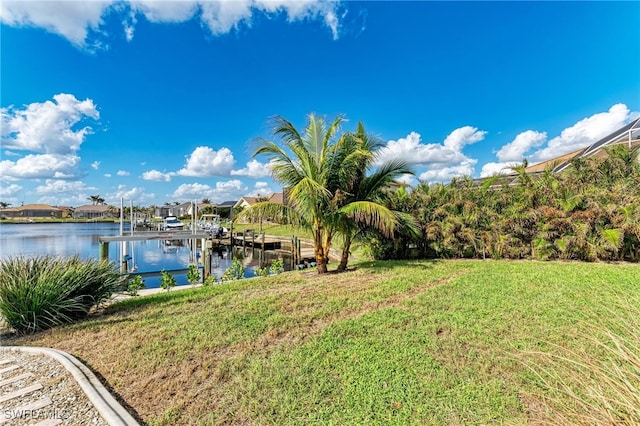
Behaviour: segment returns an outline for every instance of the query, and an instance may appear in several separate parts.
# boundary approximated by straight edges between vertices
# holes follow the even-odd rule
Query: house
[[[191,214],[192,205],[191,201],[187,203],[172,205],[157,206],[155,209],[154,216],[158,218],[165,218],[169,216],[173,216],[180,217]]]
[[[74,208],[70,206],[55,206],[61,210],[61,217],[64,218],[72,218],[73,216]]]
[[[247,196],[243,196],[233,205],[234,209],[239,208],[243,208],[248,207],[257,203],[258,201],[258,197]]]
[[[0,209],[0,217],[5,218],[17,219],[19,218],[28,219],[41,218],[39,219],[48,218],[62,218],[62,210],[59,208],[44,204],[28,204],[22,206],[4,209]]]
[[[551,167],[554,173],[561,172],[570,166],[572,160],[580,158],[595,157],[602,157],[607,155],[605,148],[616,145],[624,145],[630,148],[640,146],[640,118],[639,118],[613,132],[605,137],[586,147],[541,163],[529,166],[524,170],[528,173],[535,173],[545,171],[547,167]]]
[[[587,146],[551,159],[546,161],[527,166],[524,171],[528,174],[533,175],[540,174],[549,169],[554,173],[559,173],[570,167],[572,162],[577,159],[593,157],[604,157],[608,155],[606,148],[617,145],[626,146],[630,148],[636,147],[640,148],[640,117],[588,146]],[[516,183],[518,179],[518,175],[514,173],[507,173],[500,177],[493,186],[498,186],[505,183],[511,185]],[[485,178],[481,178],[474,181],[478,184],[485,180]]]
[[[102,205],[85,205],[76,207],[73,213],[73,217],[77,219],[87,219],[110,218],[114,218],[119,216],[119,209],[113,206],[101,204]]]
[[[279,204],[286,204],[285,201],[287,199],[286,194],[288,192],[284,191],[270,194],[269,196],[263,197],[244,196],[239,199],[234,205],[234,209],[247,207],[255,204],[260,201],[267,201]]]

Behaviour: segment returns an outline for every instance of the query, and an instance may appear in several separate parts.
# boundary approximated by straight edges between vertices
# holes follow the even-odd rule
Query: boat
[[[170,230],[180,230],[184,229],[184,224],[175,216],[167,216],[164,221],[163,230],[167,231]]]
[[[227,234],[228,230],[221,225],[221,219],[219,215],[215,214],[203,214],[200,220],[197,224],[198,228],[205,231],[209,233],[213,236],[219,238],[223,237]]]

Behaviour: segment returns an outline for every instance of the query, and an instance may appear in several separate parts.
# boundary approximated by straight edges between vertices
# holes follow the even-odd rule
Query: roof
[[[44,204],[29,204],[21,206],[5,209],[2,210],[4,211],[15,211],[36,210],[59,211],[62,209],[59,209],[59,208]]]
[[[279,204],[284,204],[284,193],[282,192],[279,192],[271,194],[268,201]]]
[[[575,159],[593,156],[603,156],[607,154],[604,148],[615,145],[623,145],[633,147],[640,147],[640,117],[588,146],[579,149],[545,161],[526,167],[525,172],[528,174],[536,174],[544,172],[550,168],[555,173],[561,172],[571,165],[571,162]],[[500,175],[500,179],[493,185],[500,185],[506,183],[513,184],[517,181],[518,175],[514,173]],[[487,178],[473,179],[477,185]]]
[[[256,203],[257,203],[258,199],[257,197],[247,196],[243,196],[239,201],[240,201],[244,200],[247,204],[252,205]]]
[[[111,210],[118,210],[115,207],[106,205],[84,205],[75,208],[76,213],[77,212],[88,211],[97,212],[95,211],[101,212],[105,212]]]
[[[595,155],[601,152],[603,148],[614,145],[623,144],[628,144],[632,146],[638,145],[640,142],[640,117],[594,143],[581,150],[576,151],[574,155],[563,161],[558,161],[559,164],[554,167],[553,172],[559,172],[567,168],[570,164],[571,160],[578,158],[582,158]],[[558,160],[562,157],[559,157],[553,160]]]

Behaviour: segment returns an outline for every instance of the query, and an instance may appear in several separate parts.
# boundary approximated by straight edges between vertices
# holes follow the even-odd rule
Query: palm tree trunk
[[[346,271],[348,263],[350,251],[350,247],[352,243],[352,239],[348,237],[345,241],[345,243],[342,251],[340,263],[337,269],[337,271],[342,272]]]
[[[322,235],[322,231],[320,229],[316,229],[314,237],[314,249],[316,261],[316,266],[318,274],[322,274],[327,272],[327,258],[325,254],[323,243]]]

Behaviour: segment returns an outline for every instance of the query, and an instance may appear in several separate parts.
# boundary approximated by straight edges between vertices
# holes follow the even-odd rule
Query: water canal
[[[99,258],[99,236],[118,236],[120,231],[120,223],[97,223],[39,223],[17,224],[8,223],[0,224],[0,258],[20,256],[72,256],[77,254],[82,258]],[[190,247],[188,240],[179,241],[149,240],[129,242],[127,253],[131,256],[130,265],[138,273],[156,272],[163,269],[168,270],[186,269],[196,258],[199,253],[199,249],[194,252]],[[262,263],[268,263],[278,258],[278,253],[268,251],[254,250],[250,248],[235,247],[232,255],[229,247],[223,247],[213,254],[211,270],[219,279],[230,265],[234,256],[238,257],[243,263],[246,278],[254,276],[254,270]],[[117,262],[122,257],[120,244],[112,243],[109,246],[109,259]],[[159,276],[145,277],[146,288],[160,287]],[[175,274],[179,284],[187,284],[186,274]],[[124,233],[129,234],[129,225],[124,223]],[[289,262],[285,259],[285,268],[290,269]]]

